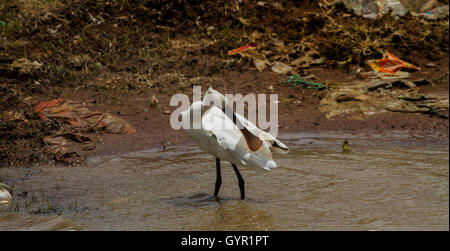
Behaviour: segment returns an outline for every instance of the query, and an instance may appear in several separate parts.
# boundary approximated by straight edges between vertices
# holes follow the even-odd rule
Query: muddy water
[[[0,230],[169,230],[449,230],[449,155],[448,140],[391,138],[373,137],[368,138],[346,135],[353,149],[348,155],[341,152],[342,137],[304,135],[285,135],[285,141],[291,149],[290,154],[275,156],[280,167],[271,172],[260,171],[241,167],[241,172],[246,182],[246,201],[239,200],[239,191],[236,178],[230,164],[223,162],[222,175],[223,181],[219,199],[212,197],[215,179],[215,160],[192,144],[174,146],[165,150],[155,149],[106,158],[91,159],[88,164],[78,167],[60,167],[0,168],[2,181],[14,187],[14,204],[9,207],[0,207]]]

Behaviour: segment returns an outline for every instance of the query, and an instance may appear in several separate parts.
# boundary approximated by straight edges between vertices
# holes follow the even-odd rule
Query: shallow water
[[[222,162],[222,185],[218,200],[212,196],[215,180],[215,158],[203,153],[194,145],[177,145],[165,150],[153,149],[114,157],[91,159],[86,165],[78,167],[65,167],[0,168],[0,175],[3,182],[14,187],[14,201],[11,207],[0,207],[0,230],[234,230],[449,230],[449,153],[448,140],[369,137],[356,138],[349,135],[338,135],[342,137],[348,137],[353,150],[345,155],[341,150],[343,138],[305,134],[301,135],[285,135],[284,142],[292,149],[288,155],[278,155],[274,157],[279,167],[271,172],[239,167],[246,182],[246,200],[241,202],[236,177],[229,163]]]

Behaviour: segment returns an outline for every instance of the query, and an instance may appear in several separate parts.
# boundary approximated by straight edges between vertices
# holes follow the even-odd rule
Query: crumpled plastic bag
[[[67,126],[62,127],[60,131],[52,135],[44,136],[43,140],[46,145],[46,150],[51,153],[55,160],[69,164],[78,164],[83,161],[84,151],[95,149],[95,144],[90,137],[79,132],[106,131],[104,132],[119,134],[132,133],[137,131],[131,125],[121,118],[106,113],[89,111],[87,103],[60,98],[42,102],[35,106],[34,112],[43,120],[57,119]]]
[[[109,133],[120,134],[131,133],[136,132],[135,128],[121,118],[106,113],[89,111],[86,103],[67,99],[61,98],[39,103],[34,110],[40,117],[43,120],[55,118],[59,118],[63,120],[63,122],[71,126],[71,127],[84,129],[98,131],[104,131]]]

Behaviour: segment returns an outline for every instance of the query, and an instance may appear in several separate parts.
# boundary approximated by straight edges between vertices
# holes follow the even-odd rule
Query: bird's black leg
[[[217,196],[219,192],[220,187],[222,183],[221,173],[220,164],[220,159],[218,158],[216,158],[216,179],[214,195]]]
[[[244,184],[245,184],[244,180],[241,175],[236,165],[234,164],[232,164],[232,166],[237,176],[238,180],[238,182],[241,194],[241,199],[244,200],[245,198],[245,189]]]

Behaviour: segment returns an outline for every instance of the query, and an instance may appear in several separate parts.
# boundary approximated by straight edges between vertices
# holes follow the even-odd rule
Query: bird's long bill
[[[227,104],[223,110],[223,111],[229,118],[238,127],[245,139],[248,146],[250,150],[255,151],[256,151],[261,148],[262,144],[263,146],[263,141],[258,137],[249,131],[242,123],[237,117],[232,108],[228,105]],[[229,110],[227,111],[233,111],[232,114],[229,114],[225,111]]]

